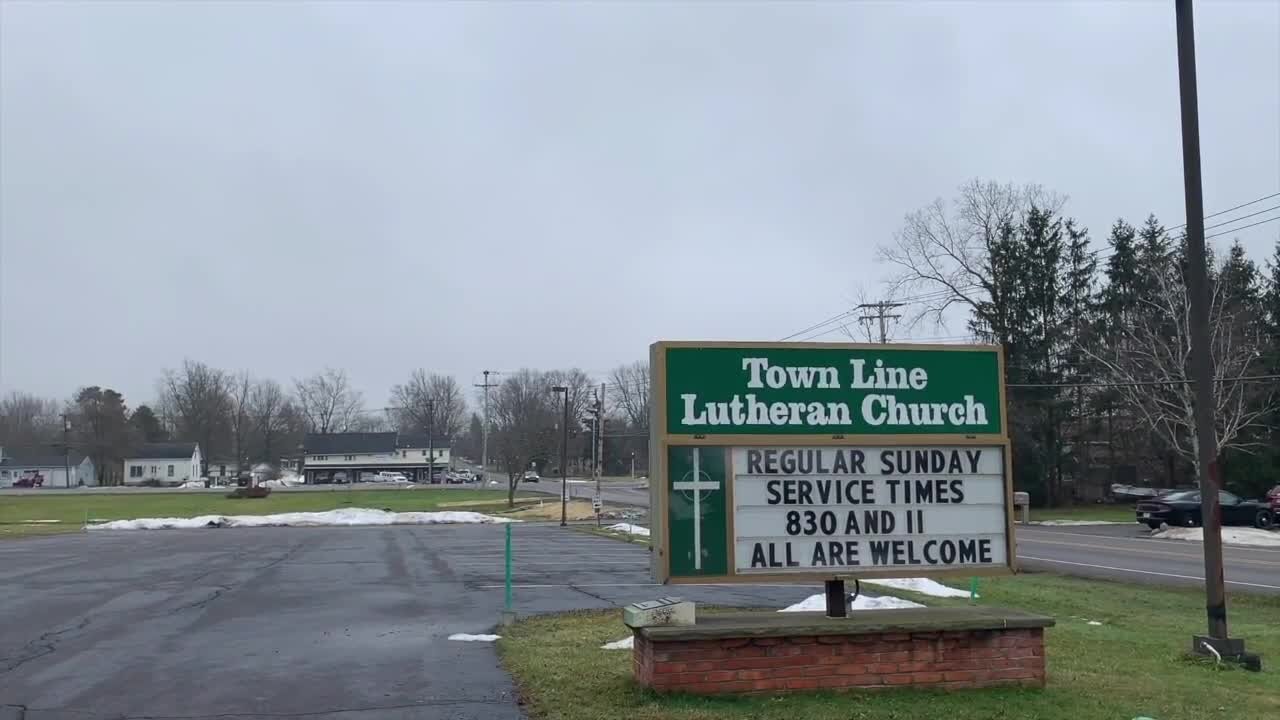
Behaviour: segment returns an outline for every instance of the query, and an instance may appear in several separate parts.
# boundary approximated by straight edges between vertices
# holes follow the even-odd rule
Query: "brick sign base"
[[[907,686],[952,689],[1003,686],[1043,687],[1045,683],[1044,627],[1054,624],[1051,618],[992,608],[858,611],[848,619],[831,619],[809,613],[763,616],[744,614],[698,617],[698,625],[680,628],[634,628],[633,672],[638,683],[660,692],[684,692],[700,694],[785,692],[824,689],[857,689]]]

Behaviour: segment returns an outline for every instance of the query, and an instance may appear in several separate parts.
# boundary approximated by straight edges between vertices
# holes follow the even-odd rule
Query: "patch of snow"
[[[619,523],[606,528],[611,531],[620,532],[634,535],[648,537],[650,536],[650,531],[648,528],[628,523]]]
[[[943,585],[931,579],[923,578],[899,578],[895,579],[884,579],[862,580],[863,583],[903,590],[911,591],[935,597],[969,597],[970,593],[966,590],[962,590]]]
[[[1269,547],[1280,547],[1280,532],[1269,531],[1255,528],[1237,527],[1222,527],[1221,532],[1222,541],[1227,544]],[[1152,537],[1159,538],[1203,542],[1203,528],[1169,527],[1152,533]]]
[[[288,488],[302,486],[303,482],[296,477],[290,478],[282,477],[278,479],[270,480],[266,480],[259,483],[259,486],[271,488]]]
[[[633,649],[634,641],[634,636],[627,636],[629,637],[616,641],[607,643],[601,646],[601,649],[612,650]]]
[[[94,530],[148,530],[217,527],[338,526],[460,524],[505,523],[512,520],[465,511],[423,512],[396,512],[359,508],[344,508],[321,512],[301,512],[264,515],[238,515],[234,516],[208,515],[189,518],[145,518],[107,522],[93,526]]]
[[[180,489],[206,489],[206,484],[202,481],[188,481],[179,486]]]
[[[478,634],[456,633],[447,638],[452,641],[471,642],[493,642],[501,638],[501,635],[491,634]]]
[[[1131,525],[1135,523],[1128,521],[1081,520],[1064,520],[1052,520],[1032,521],[1028,523],[1029,525],[1048,526],[1061,526],[1065,527],[1076,526],[1120,525]]]
[[[55,524],[60,523],[63,521],[58,519],[32,519],[21,521],[25,524]]]
[[[1093,626],[1100,626],[1104,623],[1100,622],[1091,620],[1087,622],[1087,624]]]
[[[852,610],[917,608],[926,606],[911,601],[889,596],[871,597],[863,595],[859,595],[852,605]],[[800,602],[779,610],[778,612],[823,612],[826,608],[826,601],[825,594],[814,594]]]

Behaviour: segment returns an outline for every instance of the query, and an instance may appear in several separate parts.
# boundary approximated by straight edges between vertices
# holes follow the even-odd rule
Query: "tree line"
[[[102,485],[122,482],[122,461],[148,442],[197,442],[206,462],[215,461],[246,469],[257,463],[276,464],[280,458],[299,454],[305,433],[368,432],[394,430],[419,434],[434,433],[442,447],[461,433],[467,407],[460,385],[450,376],[414,370],[407,381],[391,388],[392,407],[370,409],[344,370],[329,368],[284,385],[273,379],[255,377],[247,371],[230,372],[189,359],[178,368],[165,370],[158,382],[156,401],[130,407],[123,395],[114,389],[94,386],[80,388],[65,402],[15,391],[0,400],[0,446],[89,455]]]
[[[225,462],[244,469],[299,454],[305,433],[377,432],[393,430],[432,438],[439,447],[452,446],[454,454],[478,461],[484,451],[483,394],[478,391],[470,401],[454,377],[415,368],[404,382],[390,387],[388,407],[371,408],[343,370],[328,368],[285,385],[273,379],[255,377],[247,371],[230,372],[190,359],[180,367],[163,371],[154,401],[131,407],[118,390],[95,386],[80,388],[65,402],[16,391],[0,399],[0,446],[61,454],[64,447],[64,419],[71,429],[65,434],[70,453],[89,455],[102,485],[122,483],[122,462],[147,442],[199,442],[205,462]],[[592,455],[590,426],[600,387],[581,369],[543,371],[524,369],[505,376],[489,395],[489,456],[507,475],[513,491],[524,471],[533,468],[545,472],[558,466],[564,411],[561,394],[550,389],[561,386],[568,388],[568,471],[589,474]],[[604,412],[606,472],[621,472],[636,451],[642,468],[647,466],[648,364],[639,363],[615,369],[612,380],[626,385],[605,395]]]
[[[1167,228],[1152,214],[1137,224],[1117,218],[1099,249],[1093,249],[1089,230],[1064,212],[1065,198],[1035,185],[1019,186],[974,180],[962,186],[953,202],[938,200],[908,215],[892,242],[879,247],[879,258],[894,269],[887,291],[909,306],[908,322],[935,322],[962,316],[974,339],[1004,345],[1015,484],[1042,503],[1098,499],[1113,482],[1162,487],[1193,485],[1197,474],[1190,355],[1191,333],[1185,232]],[[1206,250],[1209,271],[1211,348],[1215,381],[1213,390],[1220,468],[1227,488],[1253,497],[1280,483],[1280,245],[1261,265],[1236,240],[1223,251],[1211,242]]]

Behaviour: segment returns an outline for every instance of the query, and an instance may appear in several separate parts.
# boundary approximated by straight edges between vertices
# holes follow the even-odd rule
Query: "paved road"
[[[360,528],[284,528],[92,533],[10,541],[0,544],[0,717],[7,717],[5,706],[25,706],[27,720],[125,720],[143,717],[180,717],[186,720],[299,716],[321,720],[479,719],[508,720],[523,717],[491,645],[447,641],[451,632],[484,633],[493,628],[502,607],[503,525]],[[520,614],[609,607],[666,594],[648,580],[648,549],[552,526],[515,525],[515,608]],[[698,602],[781,608],[819,589],[790,586],[681,587],[681,594]]]
[[[1043,570],[1088,577],[1099,577],[1169,585],[1201,585],[1204,577],[1201,544],[1187,541],[1151,539],[1149,529],[1135,524],[1063,527],[1043,526],[1015,526],[1020,567],[1031,570]],[[1280,594],[1280,549],[1251,548],[1227,546],[1223,554],[1228,591]],[[604,488],[605,504],[621,504],[648,509],[648,489],[638,484]],[[544,480],[540,483],[523,486],[528,489],[560,496],[560,482]],[[594,485],[571,482],[569,491],[579,497],[591,497]]]
[[[1068,527],[1022,526],[1016,527],[1017,555],[1022,567],[1069,574],[1120,579],[1125,581],[1194,586],[1203,584],[1203,548],[1201,543],[1150,538],[1147,529],[1134,525],[1115,525]],[[1228,592],[1244,592],[1280,594],[1280,549],[1224,546],[1225,578]]]

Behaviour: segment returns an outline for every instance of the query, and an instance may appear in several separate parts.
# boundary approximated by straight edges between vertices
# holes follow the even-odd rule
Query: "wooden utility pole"
[[[1193,637],[1193,650],[1199,654],[1214,654],[1244,659],[1244,641],[1229,639],[1224,579],[1216,437],[1213,395],[1213,368],[1209,345],[1209,294],[1206,262],[1198,116],[1198,98],[1192,0],[1175,0],[1178,70],[1179,78],[1187,250],[1187,280],[1190,310],[1191,358],[1194,388],[1198,467],[1202,519],[1208,637]]]
[[[859,321],[869,324],[874,321],[879,321],[879,341],[882,345],[887,343],[887,327],[886,320],[901,318],[900,314],[888,313],[892,309],[901,307],[904,303],[881,301],[876,303],[866,303],[858,305],[855,309],[864,310],[864,315],[858,318]]]
[[[604,416],[603,411],[605,399],[606,383],[601,383],[598,396],[596,398],[596,407],[597,427],[596,440],[597,446],[596,450],[595,477],[595,494],[599,501],[593,504],[597,507],[596,514],[598,528],[601,524],[601,518],[602,503],[601,482],[602,470],[604,458],[603,454],[604,446]]]

